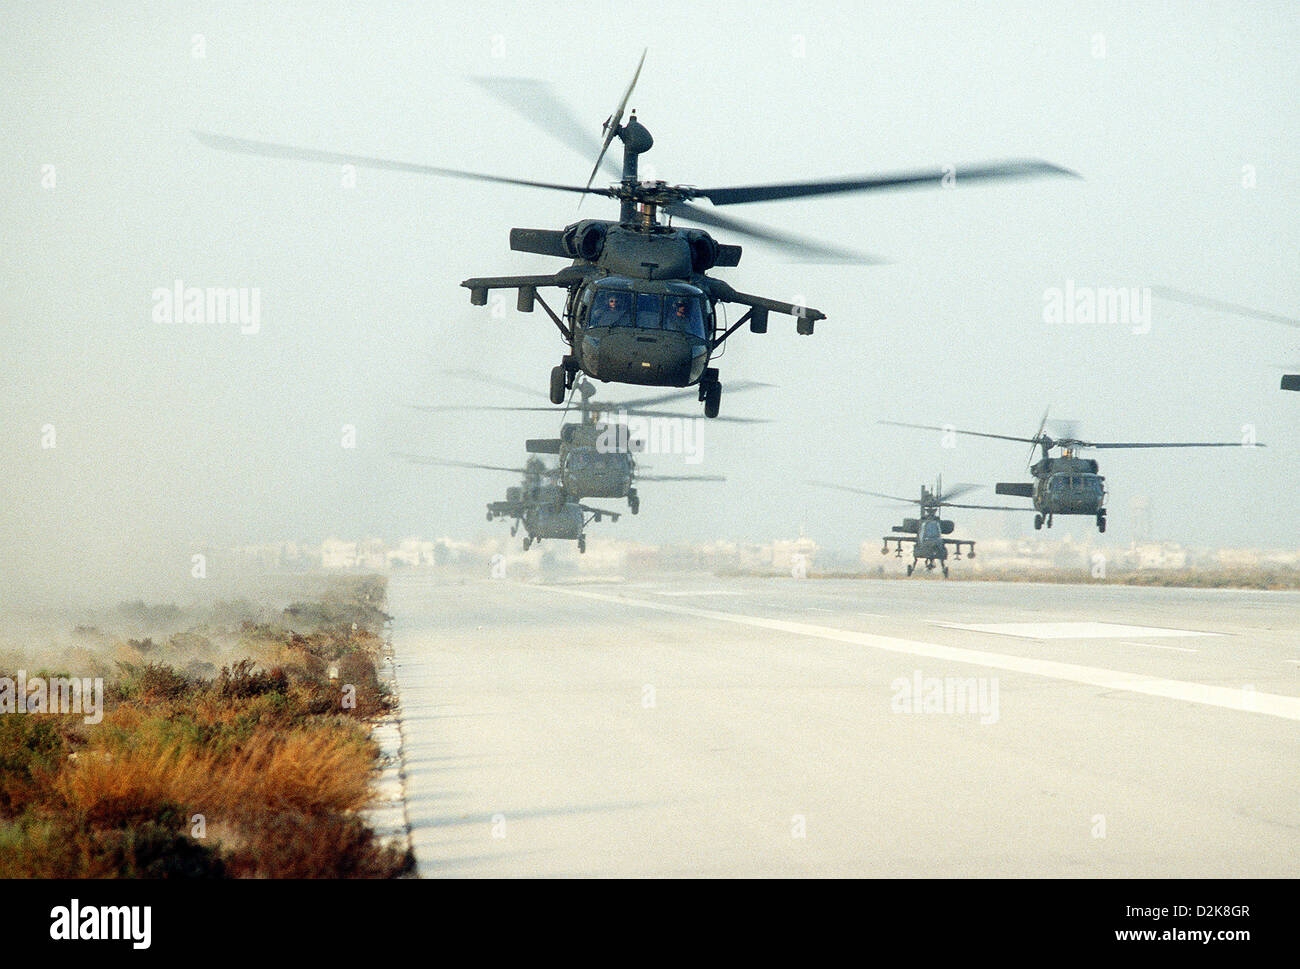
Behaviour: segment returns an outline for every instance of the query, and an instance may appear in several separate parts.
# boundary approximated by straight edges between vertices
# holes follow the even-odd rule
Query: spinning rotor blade
[[[636,408],[679,400],[691,399],[697,396],[697,392],[691,388],[664,393],[651,397],[629,401],[601,403],[598,399],[590,405],[605,410],[625,409],[630,411]],[[729,394],[748,390],[775,386],[767,383],[749,380],[741,380],[727,383],[726,389]]]
[[[511,412],[542,412],[563,414],[567,412],[558,410],[555,406],[462,405],[428,405],[408,404],[413,409],[429,413],[480,411]],[[621,412],[634,416],[659,417],[689,419],[696,419],[698,415],[655,410],[625,409]],[[711,422],[723,422],[747,424],[770,423],[768,419],[738,417],[724,415],[711,419]],[[592,407],[592,409],[607,412],[607,407]]]
[[[236,138],[194,130],[194,135],[202,144],[215,149],[274,158],[281,158],[422,174],[428,174],[486,182],[548,189],[583,194],[610,195],[609,189],[595,189],[513,178],[372,157],[303,148],[276,143]]]
[[[587,127],[564,101],[556,95],[546,82],[528,78],[506,77],[476,77],[470,79],[490,95],[545,132],[586,158],[603,153],[600,141],[591,135]],[[620,173],[612,161],[605,159],[602,166],[608,174],[617,179]]]
[[[609,419],[621,413],[634,417],[676,418],[686,420],[692,420],[699,419],[699,413],[691,414],[657,410],[635,408],[623,409],[611,412],[602,407],[592,409],[598,409],[605,415],[604,423],[623,423]],[[746,424],[771,423],[769,419],[738,417],[734,416],[721,416],[709,419],[711,423],[716,422],[724,422]]]
[[[1158,297],[1196,307],[1234,314],[1293,327],[1300,328],[1300,319],[1280,315],[1205,297],[1164,286],[1151,286],[1151,292]]]
[[[851,178],[819,180],[810,182],[790,183],[694,190],[694,196],[707,198],[716,206],[851,192],[863,192],[942,184],[946,177],[953,177],[958,183],[1055,175],[1079,177],[1076,172],[1036,159],[1021,159],[950,168],[928,169]]]
[[[600,168],[606,153],[612,141],[617,135],[628,101],[636,84],[649,48],[644,48],[631,82],[625,92],[617,108],[607,121],[604,139],[587,184],[588,189]]]
[[[1057,442],[1068,446],[1095,449],[1174,448],[1215,447],[1266,447],[1261,443],[1248,444],[1240,441],[1232,442],[1150,442],[1096,443],[1081,441]]]
[[[548,475],[552,476],[558,473],[558,469],[551,468],[539,469],[489,465],[445,459],[402,452],[391,452],[391,456],[403,459],[414,464],[454,467],[500,471],[516,473],[523,475],[532,474]]]
[[[1033,506],[1027,506],[1020,507],[1012,506],[994,506],[945,503],[947,507],[962,509],[985,510],[1014,511],[1034,511]]]
[[[1030,438],[964,430],[938,425],[924,425],[911,423],[882,420],[877,422],[886,425],[955,433],[970,436],[974,436],[1027,443],[1037,445],[1040,439],[1039,437]]]
[[[755,223],[742,221],[701,208],[684,201],[677,201],[664,206],[663,211],[674,218],[720,229],[768,243],[804,260],[813,262],[874,265],[887,263],[885,259],[856,251],[837,247],[770,229]]]
[[[810,480],[805,483],[813,486],[843,491],[891,500],[911,504],[920,504],[920,500],[915,498],[906,498],[879,493],[855,487],[828,482]]]
[[[936,496],[935,504],[950,505],[949,499],[959,497],[972,491],[976,490],[981,486],[974,484],[959,484],[952,486],[948,491]]]
[[[715,475],[647,475],[637,472],[635,476],[637,481],[666,482],[726,482],[726,477]]]
[[[1036,448],[1043,440],[1043,434],[1047,423],[1050,410],[1050,405],[1045,411],[1039,427],[1032,441],[1031,446],[1026,465],[1026,470],[1032,467]]]

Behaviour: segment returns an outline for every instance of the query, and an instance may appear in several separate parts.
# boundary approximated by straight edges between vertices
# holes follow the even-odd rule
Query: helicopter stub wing
[[[486,291],[492,289],[516,289],[525,290],[551,286],[567,288],[581,283],[595,271],[594,267],[567,267],[554,274],[546,274],[473,278],[462,281],[460,285],[471,290],[471,304],[482,305],[486,302]]]
[[[597,508],[583,504],[579,504],[579,508],[585,513],[593,516],[596,520],[600,520],[600,518],[607,517],[616,522],[621,517],[621,513],[609,511],[604,509]]]
[[[794,304],[740,292],[722,280],[710,278],[708,282],[710,296],[716,300],[748,306],[750,310],[719,338],[715,340],[715,347],[723,342],[745,321],[749,320],[751,332],[760,333],[766,332],[768,314],[772,312],[795,317],[797,321],[796,331],[801,335],[813,334],[815,321],[826,319],[826,314],[821,311],[804,305]]]
[[[995,490],[995,494],[1031,498],[1033,497],[1034,485],[1030,483],[1013,482],[1009,483],[1005,482],[996,483]]]

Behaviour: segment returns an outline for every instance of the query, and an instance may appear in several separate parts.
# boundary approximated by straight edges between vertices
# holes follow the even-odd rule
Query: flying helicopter
[[[558,465],[545,473],[558,482],[571,498],[626,498],[632,515],[639,513],[640,499],[636,482],[724,482],[726,477],[718,475],[670,475],[649,473],[638,467],[635,455],[644,451],[648,443],[640,436],[652,420],[695,420],[690,416],[656,409],[652,406],[690,395],[688,390],[635,401],[614,402],[608,401],[592,402],[598,388],[583,377],[576,383],[580,420],[562,423],[558,438],[529,439],[526,443],[528,453],[558,455]],[[412,405],[415,409],[435,412],[477,410],[556,413],[550,406],[466,405]],[[445,374],[534,395],[532,389],[470,370],[443,370]],[[676,430],[678,444],[685,446],[686,427],[667,425],[663,436],[671,439]],[[718,419],[735,423],[761,423],[758,418],[722,417]],[[737,384],[732,390],[750,389],[767,385],[747,381]]]
[[[473,306],[485,305],[492,289],[516,289],[518,311],[531,313],[539,303],[560,333],[567,350],[550,376],[549,400],[561,405],[580,372],[600,381],[664,387],[695,387],[707,418],[718,416],[722,390],[718,369],[708,363],[745,322],[753,333],[766,333],[770,312],[793,316],[798,334],[810,335],[825,313],[810,307],[740,292],[707,271],[739,266],[741,246],[721,243],[704,230],[674,228],[674,219],[766,242],[807,257],[838,261],[879,261],[819,242],[800,239],[718,213],[722,206],[785,199],[1075,173],[1040,160],[1014,160],[843,178],[708,189],[639,178],[639,157],[653,147],[653,136],[632,111],[624,115],[646,57],[644,50],[632,79],[596,144],[559,100],[543,94],[544,88],[519,79],[484,79],[481,85],[554,136],[597,158],[585,186],[516,178],[197,132],[196,136],[205,146],[240,153],[466,179],[610,198],[620,203],[618,220],[582,219],[560,230],[512,228],[510,249],[571,260],[570,265],[554,273],[464,279]],[[566,292],[562,313],[555,312],[538,291],[551,286]],[[729,303],[747,307],[743,315],[729,326],[716,307]],[[606,154],[616,138],[622,143],[622,168],[611,171]],[[602,167],[619,180],[609,186],[592,186]],[[552,124],[542,124],[541,114],[551,116]]]
[[[1251,442],[1096,442],[1081,440],[1070,429],[1060,438],[1044,434],[1049,415],[1045,412],[1036,435],[1029,437],[959,430],[950,426],[926,425],[881,420],[882,424],[1026,443],[1031,445],[1026,469],[1036,480],[1031,483],[997,483],[996,494],[1029,498],[1033,501],[1035,529],[1050,528],[1056,515],[1084,515],[1094,517],[1099,532],[1106,532],[1105,480],[1095,459],[1079,457],[1075,452],[1082,449],[1192,448],[1207,447],[1264,447]],[[1035,463],[1033,454],[1041,449],[1041,458]],[[1053,458],[1051,451],[1061,449],[1061,455]]]
[[[540,458],[530,457],[522,469],[448,460],[394,451],[393,456],[418,464],[516,472],[523,476],[521,486],[507,488],[505,501],[488,502],[486,518],[489,522],[499,518],[512,519],[511,536],[515,536],[522,525],[524,530],[523,549],[527,550],[544,539],[575,540],[580,554],[586,551],[585,527],[592,522],[599,523],[605,516],[616,522],[621,514],[589,506],[572,500],[562,487],[545,482],[552,472]]]
[[[903,543],[912,543],[913,560],[905,568],[909,578],[923,559],[927,571],[933,571],[937,563],[946,579],[949,575],[948,546],[954,546],[954,560],[961,560],[963,544],[967,547],[969,558],[975,557],[975,541],[945,538],[955,530],[955,522],[942,518],[940,509],[944,507],[963,509],[993,510],[1018,512],[1028,510],[1022,508],[954,503],[953,499],[975,490],[978,486],[971,484],[959,484],[944,493],[941,476],[932,490],[922,484],[919,499],[909,499],[829,482],[809,481],[810,485],[855,493],[919,506],[920,518],[904,518],[901,524],[892,527],[891,532],[908,534],[891,534],[883,537],[881,555],[888,554],[890,542],[894,542],[896,557],[901,557]]]

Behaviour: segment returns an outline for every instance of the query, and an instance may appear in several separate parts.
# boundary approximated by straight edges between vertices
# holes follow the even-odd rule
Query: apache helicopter
[[[640,499],[635,482],[724,482],[726,477],[716,475],[667,475],[649,474],[639,470],[634,455],[643,451],[646,442],[635,437],[636,426],[612,417],[695,420],[687,415],[651,409],[650,405],[660,404],[689,394],[675,393],[629,402],[591,402],[597,388],[583,377],[576,385],[581,421],[562,423],[559,438],[527,439],[526,450],[533,454],[556,454],[559,464],[545,473],[560,484],[571,498],[626,498],[632,515],[639,514]],[[498,405],[412,405],[422,411],[484,410],[520,412],[540,411],[554,413],[554,408]],[[529,388],[472,371],[443,371],[448,374],[484,383],[505,387],[531,395],[537,393]],[[729,417],[718,419],[737,423],[759,423],[757,419]],[[732,390],[748,389],[767,385],[745,381]]]
[[[954,560],[961,560],[962,545],[968,546],[968,557],[975,557],[975,541],[944,538],[955,530],[955,522],[940,517],[940,507],[981,510],[1022,511],[1027,509],[1004,506],[958,504],[950,500],[976,489],[976,485],[958,485],[944,493],[940,476],[933,491],[922,484],[920,499],[909,499],[829,482],[809,481],[811,485],[919,505],[920,518],[904,518],[902,523],[891,528],[892,533],[911,533],[884,535],[881,555],[889,554],[888,542],[895,542],[896,557],[902,557],[902,543],[912,543],[913,561],[907,565],[907,575],[911,577],[919,561],[924,560],[927,571],[932,571],[938,562],[946,579],[949,575],[947,545],[955,546]]]
[[[1075,437],[1073,429],[1068,429],[1063,437],[1055,438],[1044,433],[1048,418],[1046,411],[1034,437],[1025,437],[960,430],[950,427],[883,421],[878,422],[883,424],[1027,443],[1031,444],[1026,470],[1036,479],[1033,483],[998,483],[995,490],[997,494],[1031,498],[1035,512],[1034,529],[1051,528],[1055,515],[1085,515],[1095,517],[1098,532],[1106,532],[1105,484],[1097,460],[1075,456],[1075,451],[1081,449],[1232,447],[1261,447],[1265,445],[1246,442],[1090,442]],[[1041,450],[1041,458],[1035,463],[1033,459],[1036,448]],[[1060,448],[1062,456],[1052,457],[1050,451]]]
[[[710,360],[736,330],[748,321],[751,332],[766,333],[769,312],[795,316],[797,333],[808,336],[825,313],[809,307],[740,292],[706,272],[739,265],[741,246],[720,243],[704,230],[673,228],[671,219],[717,228],[825,260],[879,261],[728,217],[694,203],[705,198],[713,207],[794,198],[1073,173],[1040,160],[1017,160],[855,177],[739,187],[705,188],[639,180],[638,159],[653,146],[653,137],[632,111],[626,122],[623,116],[645,60],[645,51],[616,110],[606,119],[600,144],[584,134],[584,125],[542,86],[519,79],[484,79],[480,84],[545,131],[597,159],[585,187],[522,179],[196,132],[196,138],[209,147],[241,153],[467,179],[605,197],[620,202],[618,220],[582,219],[561,230],[512,228],[510,249],[573,260],[557,273],[466,279],[472,305],[486,305],[490,289],[516,289],[518,311],[531,313],[539,302],[559,331],[568,349],[550,379],[550,401],[561,405],[580,372],[600,381],[669,387],[696,386],[707,417],[718,416],[722,385]],[[616,184],[591,187],[602,168],[614,175],[605,155],[616,137],[623,145],[623,160]],[[547,286],[567,292],[561,317],[538,293]],[[719,320],[718,303],[734,303],[748,308],[732,325]]]
[[[524,529],[523,549],[527,551],[532,545],[546,539],[576,540],[579,553],[586,553],[585,526],[592,522],[599,523],[605,516],[617,521],[621,514],[588,506],[572,500],[562,487],[545,483],[551,471],[540,458],[530,457],[523,468],[492,466],[394,452],[394,456],[419,464],[515,472],[524,476],[521,486],[507,488],[505,501],[488,502],[486,518],[489,522],[499,518],[513,519],[510,536],[515,537],[521,524]]]

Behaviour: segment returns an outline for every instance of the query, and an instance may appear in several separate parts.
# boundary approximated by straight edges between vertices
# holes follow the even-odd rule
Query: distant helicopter
[[[1246,442],[1091,442],[1075,438],[1072,431],[1057,439],[1043,433],[1049,418],[1045,412],[1037,433],[1031,438],[961,430],[950,427],[883,421],[878,422],[883,424],[1027,443],[1031,444],[1027,470],[1036,480],[1032,483],[998,483],[995,490],[998,494],[1031,498],[1035,512],[1034,528],[1052,527],[1054,515],[1087,515],[1095,518],[1099,533],[1106,531],[1105,484],[1097,460],[1077,457],[1074,452],[1079,449],[1230,447],[1261,447],[1265,445]],[[1041,460],[1033,462],[1035,449],[1041,449]],[[1052,458],[1050,451],[1061,448],[1062,456]]]
[[[945,507],[954,508],[1021,512],[1027,509],[1004,506],[958,504],[950,500],[975,490],[978,486],[969,484],[955,486],[945,493],[940,476],[933,490],[922,485],[920,499],[909,499],[829,482],[809,481],[811,485],[919,505],[920,518],[904,518],[901,524],[892,527],[891,532],[911,534],[893,534],[884,536],[881,555],[888,554],[890,541],[895,543],[896,557],[901,557],[903,543],[912,543],[913,560],[905,568],[909,577],[913,574],[919,562],[923,560],[927,571],[932,571],[938,563],[945,578],[949,577],[948,546],[954,546],[954,560],[961,560],[962,545],[968,546],[968,557],[975,557],[975,541],[944,538],[955,530],[955,522],[941,518],[939,509]]]
[[[726,477],[718,475],[663,475],[646,473],[638,468],[634,455],[642,452],[646,444],[631,432],[636,429],[616,418],[678,419],[695,420],[691,416],[653,409],[649,407],[691,394],[678,392],[630,402],[591,402],[597,388],[583,377],[576,385],[581,421],[563,423],[558,438],[528,439],[526,449],[533,454],[554,454],[558,456],[558,466],[545,472],[563,487],[570,498],[627,498],[630,513],[637,515],[641,504],[635,482],[724,482]],[[493,405],[413,405],[416,409],[435,412],[471,410],[556,413],[553,407]],[[474,371],[450,370],[443,373],[467,379],[509,388],[532,396],[536,391]],[[758,419],[726,417],[718,419],[736,423],[760,423]],[[767,385],[744,381],[732,389],[739,390]]]
[[[625,124],[624,113],[646,57],[644,51],[631,82],[604,126],[600,145],[583,133],[584,126],[543,87],[516,79],[483,80],[481,85],[553,135],[597,159],[585,187],[521,179],[195,132],[208,147],[257,155],[426,174],[607,197],[620,202],[619,220],[583,219],[561,230],[514,228],[510,234],[510,249],[573,260],[565,269],[549,274],[470,278],[462,282],[474,306],[486,305],[490,289],[516,289],[518,311],[531,313],[539,302],[559,331],[568,349],[550,377],[550,401],[562,405],[579,372],[601,381],[665,387],[696,387],[707,418],[718,416],[722,389],[717,369],[707,364],[730,336],[747,321],[752,333],[766,333],[769,312],[795,316],[797,333],[809,336],[825,314],[808,306],[741,293],[722,280],[705,275],[709,269],[737,267],[742,247],[720,243],[702,229],[678,229],[658,221],[659,214],[775,244],[803,255],[834,260],[876,261],[855,253],[779,233],[695,206],[696,199],[707,199],[714,207],[794,198],[1073,173],[1039,160],[1017,160],[848,178],[724,188],[699,188],[638,179],[638,158],[653,146],[653,137],[632,112]],[[591,187],[616,136],[624,147],[620,181],[607,187]],[[567,292],[562,318],[538,294],[543,287],[557,287]],[[715,309],[720,302],[748,307],[734,323],[721,322]]]
[[[521,525],[524,529],[523,549],[527,551],[532,545],[545,539],[576,540],[579,553],[586,552],[585,527],[591,522],[599,523],[605,516],[616,522],[621,514],[594,508],[570,499],[562,487],[544,483],[551,471],[540,458],[530,457],[523,468],[514,468],[467,463],[398,452],[393,455],[417,464],[517,472],[524,476],[521,486],[507,488],[505,501],[488,502],[486,518],[489,522],[499,518],[513,519],[510,536],[515,537]]]

